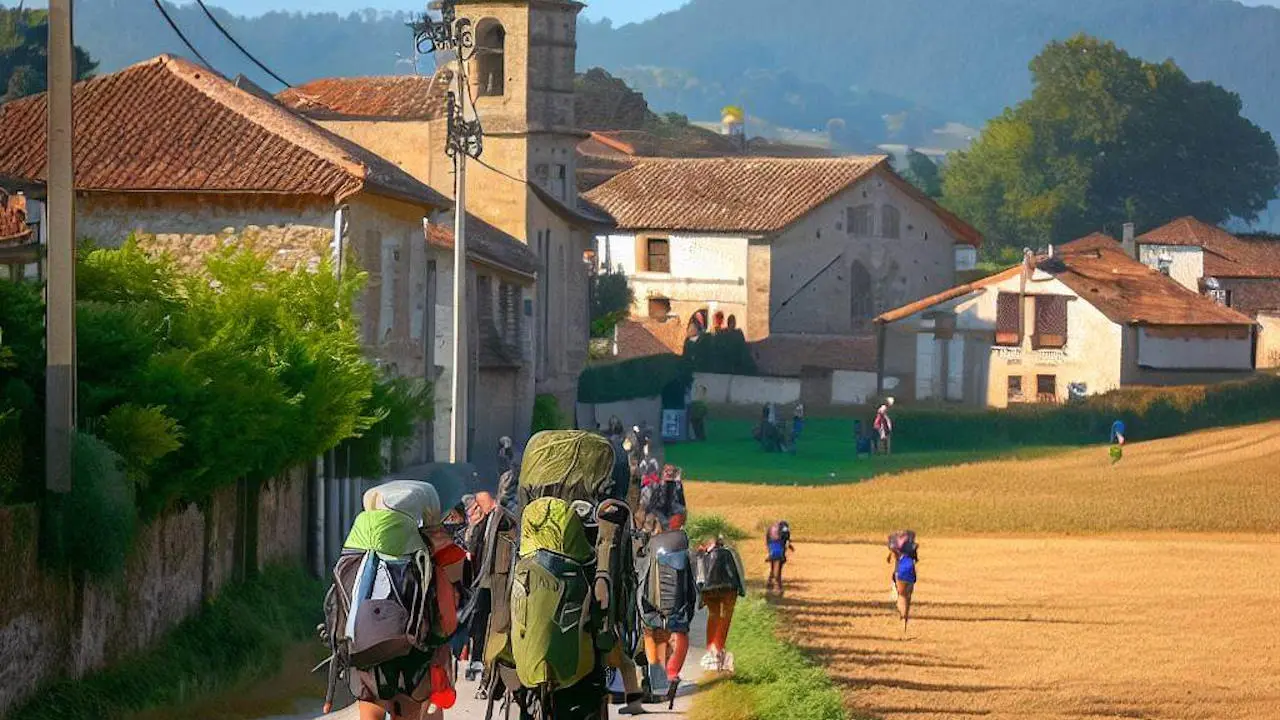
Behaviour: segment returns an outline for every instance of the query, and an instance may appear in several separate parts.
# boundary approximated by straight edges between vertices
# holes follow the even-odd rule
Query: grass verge
[[[852,421],[836,419],[815,419],[808,422],[794,454],[764,452],[752,437],[752,420],[708,420],[709,441],[674,445],[666,447],[666,460],[683,468],[685,480],[808,486],[847,484],[878,476],[925,468],[1005,458],[1028,458],[1045,456],[1063,448],[1021,447],[1005,443],[965,450],[937,450],[900,444],[892,456],[855,458]]]
[[[273,675],[280,671],[287,649],[312,635],[319,616],[324,587],[300,569],[267,570],[255,580],[227,588],[214,602],[173,629],[160,645],[77,681],[60,681],[41,689],[32,699],[9,715],[10,720],[64,720],[68,718],[126,718],[151,708],[182,705],[218,693],[253,678]]]
[[[735,657],[736,673],[711,685],[696,696],[689,715],[690,720],[846,720],[847,715],[839,692],[821,668],[814,664],[797,648],[779,639],[777,615],[761,597],[753,596],[738,603],[728,643]]]

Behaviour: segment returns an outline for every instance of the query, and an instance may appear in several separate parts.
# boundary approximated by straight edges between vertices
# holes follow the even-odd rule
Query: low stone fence
[[[43,569],[38,556],[40,512],[35,504],[0,508],[0,718],[45,683],[60,678],[78,678],[153,645],[169,630],[197,611],[232,580],[246,577],[265,565],[305,561],[306,472],[300,470],[260,485],[245,483],[222,489],[201,508],[194,505],[165,515],[140,529],[122,576],[101,581]]]

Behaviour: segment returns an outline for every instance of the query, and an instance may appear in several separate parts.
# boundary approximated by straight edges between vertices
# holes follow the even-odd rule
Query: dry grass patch
[[[798,540],[844,540],[878,538],[895,527],[912,527],[927,535],[1048,533],[1065,534],[1183,531],[1211,533],[1273,532],[1280,528],[1280,422],[1207,432],[1128,446],[1123,462],[1113,468],[1103,446],[1032,459],[994,461],[916,471],[855,485],[818,488],[689,483],[688,502],[695,513],[715,513],[744,528],[760,529],[779,517],[789,519]]]
[[[997,720],[1109,718],[1147,718],[1273,720],[1280,711],[1280,615],[1275,612],[1275,592],[1280,586],[1280,537],[1257,540],[992,539],[940,539],[923,536],[914,621],[905,637],[888,600],[889,574],[882,546],[803,544],[787,567],[792,583],[779,608],[791,639],[829,672],[853,713],[893,720],[946,720],[975,717]]]

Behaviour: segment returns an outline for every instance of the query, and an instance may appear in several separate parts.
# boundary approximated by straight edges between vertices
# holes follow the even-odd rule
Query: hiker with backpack
[[[647,544],[640,588],[640,608],[645,627],[644,633],[645,651],[649,666],[650,687],[658,688],[663,679],[666,683],[664,701],[672,708],[681,680],[681,674],[689,649],[689,631],[696,611],[697,595],[688,535],[681,529],[673,529],[654,535]]]
[[[363,510],[356,517],[333,573],[334,581],[325,599],[325,620],[320,634],[330,648],[329,675],[324,711],[330,713],[338,680],[345,676],[357,701],[360,720],[381,720],[388,712],[394,720],[413,718],[447,709],[455,703],[453,654],[449,643],[458,630],[458,608],[465,598],[462,585],[466,553],[445,529],[439,494],[430,483],[406,480],[387,483],[367,491],[363,498]]]
[[[779,593],[783,593],[783,568],[787,560],[787,553],[796,551],[791,541],[791,533],[789,523],[785,520],[781,520],[768,528],[765,535],[767,554],[767,558],[770,568],[766,589],[771,590],[776,586]]]
[[[607,720],[606,666],[619,648],[624,655],[639,643],[635,599],[636,576],[631,543],[632,515],[622,498],[628,484],[628,466],[605,437],[584,431],[541,432],[530,440],[521,464],[518,488],[518,527],[491,523],[485,531],[492,540],[479,573],[494,590],[485,656],[487,681],[494,689],[489,692],[490,712],[499,695],[516,695],[522,718],[539,717],[548,720]],[[490,518],[512,516],[495,511]]]
[[[646,485],[641,492],[641,505],[644,511],[646,520],[646,529],[650,529],[654,534],[669,530],[682,528],[687,515],[687,511],[681,473],[678,468],[668,464],[663,467],[660,481]]]
[[[733,672],[733,656],[725,650],[737,598],[746,596],[745,570],[737,550],[726,544],[724,536],[718,535],[702,546],[695,557],[695,583],[699,592],[699,606],[708,608],[706,634],[708,651],[702,660],[702,667],[709,670]]]
[[[917,581],[916,567],[919,560],[915,531],[905,530],[891,534],[888,541],[890,554],[888,560],[893,568],[893,595],[905,633],[908,623],[914,586]]]

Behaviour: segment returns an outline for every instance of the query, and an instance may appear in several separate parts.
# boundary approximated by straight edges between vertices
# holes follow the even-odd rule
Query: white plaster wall
[[[1257,332],[1257,343],[1256,368],[1275,368],[1280,367],[1280,313],[1259,313],[1257,320],[1260,326]]]
[[[834,371],[832,375],[832,397],[831,401],[833,405],[866,405],[878,394],[876,373],[859,371]]]
[[[700,308],[713,303],[746,307],[747,300],[747,277],[748,239],[740,236],[653,234],[668,237],[671,256],[671,273],[637,272],[637,233],[598,237],[598,262],[615,270],[621,268],[628,277],[635,295],[634,314],[647,314],[647,302],[650,297],[665,297],[676,303],[694,303]],[[738,317],[740,326],[745,327],[745,317]]]
[[[1171,370],[1247,370],[1251,368],[1253,348],[1251,339],[1247,337],[1237,340],[1220,338],[1214,339],[1190,337],[1156,337],[1143,328],[1139,330],[1138,355],[1138,364],[1144,368]]]
[[[1153,269],[1159,269],[1159,256],[1166,254],[1173,259],[1170,268],[1170,278],[1194,292],[1200,293],[1199,284],[1204,275],[1203,249],[1199,247],[1168,245],[1143,244],[1139,246],[1139,260]]]
[[[695,373],[691,396],[696,400],[716,404],[726,404],[730,402],[730,389],[733,376],[729,375],[705,373]]]
[[[605,428],[611,417],[617,416],[626,428],[633,427],[644,421],[653,430],[656,441],[660,443],[660,434],[662,415],[662,402],[660,397],[634,399],[612,403],[590,404],[578,403],[576,419],[580,428],[594,430],[597,424]]]
[[[1037,375],[1055,375],[1058,400],[1065,400],[1069,383],[1085,383],[1089,394],[1103,393],[1120,387],[1123,350],[1123,329],[1058,280],[1039,272],[1028,285],[1024,315],[1028,318],[1026,338],[1020,348],[992,348],[987,370],[987,405],[1004,408],[1008,403],[1008,377],[1021,375],[1025,395],[1034,395]],[[915,390],[925,389],[928,398],[946,393],[947,379],[937,377],[937,358],[929,357],[930,378],[926,387],[918,366],[921,362],[915,334],[923,336],[930,352],[937,350],[932,335],[932,322],[923,317],[923,313],[950,312],[956,315],[956,335],[978,335],[993,344],[999,292],[1019,292],[1020,279],[1017,275],[984,287],[978,293],[940,304],[890,325],[889,331],[893,338],[912,338],[910,343],[891,340],[885,345],[893,357],[886,357],[886,367],[900,372],[909,370],[916,371]],[[1035,350],[1031,343],[1034,326],[1034,296],[1038,294],[1063,295],[1075,298],[1068,303],[1068,344],[1061,350]],[[967,373],[979,370],[965,366],[966,375],[958,384],[967,386]],[[912,353],[912,357],[900,357],[905,353]]]

